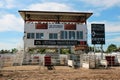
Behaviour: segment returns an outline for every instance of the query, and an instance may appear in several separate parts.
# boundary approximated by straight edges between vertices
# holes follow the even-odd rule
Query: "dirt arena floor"
[[[111,67],[107,69],[99,68],[101,69],[89,69],[81,68],[75,69],[65,66],[55,66],[55,70],[46,70],[48,69],[44,67],[34,66],[18,66],[16,67],[7,67],[2,69],[0,73],[0,80],[120,80],[120,67]]]

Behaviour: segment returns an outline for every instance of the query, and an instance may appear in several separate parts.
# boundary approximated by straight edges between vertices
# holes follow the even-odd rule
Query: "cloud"
[[[43,3],[40,3],[32,4],[29,6],[28,6],[27,10],[31,10],[44,11],[69,11],[73,10],[70,6],[62,3],[62,4],[54,2],[47,2]]]
[[[10,39],[0,42],[0,51],[1,49],[5,49],[9,50],[13,48],[18,48],[16,49],[23,48],[23,39],[21,38],[8,38]]]
[[[1,24],[0,32],[7,31],[16,31],[23,32],[23,23],[24,25],[22,18],[19,18],[12,14],[3,14],[5,15],[1,15],[0,18],[0,26]]]
[[[118,16],[119,21],[120,20],[120,16]]]
[[[5,8],[9,9],[15,7],[16,7],[15,2],[15,0],[1,0],[0,3],[0,8]]]
[[[114,37],[116,38],[107,39],[107,42],[115,42],[113,43],[117,42],[117,44],[120,40],[120,37]],[[120,43],[119,42],[119,44],[120,44]]]
[[[21,49],[19,48],[23,48],[23,45],[20,43],[12,44],[14,43],[9,43],[5,42],[4,44],[4,42],[0,42],[0,50],[4,49],[5,50],[10,50],[14,48]]]
[[[69,2],[71,0],[52,0],[52,2]],[[51,0],[40,0],[43,2],[51,2]]]
[[[8,50],[9,49],[16,48],[16,44],[10,43],[8,43],[0,42],[0,50],[5,49],[3,50],[7,49]]]
[[[3,7],[3,3],[4,2],[0,1],[0,8]]]
[[[120,23],[118,22],[114,22],[102,21],[94,21],[92,22],[88,22],[88,29],[90,33],[91,29],[91,25],[92,23],[105,24],[105,32],[120,32]]]
[[[106,31],[107,32],[120,32],[120,23],[118,22],[105,22],[105,25],[106,29],[105,27]]]
[[[118,35],[116,36],[120,35],[120,32],[111,32],[113,33],[109,32],[105,34],[107,35],[105,36],[115,36]]]
[[[105,1],[97,0],[90,0],[92,1],[88,0],[79,0],[86,3],[86,5],[87,5],[98,8],[102,9],[106,9],[114,6],[119,6],[120,2],[120,0],[103,0]]]

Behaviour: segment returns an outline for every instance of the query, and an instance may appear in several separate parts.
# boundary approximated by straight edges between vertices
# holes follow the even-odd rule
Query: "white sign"
[[[64,25],[62,24],[48,24],[48,29],[64,29]]]

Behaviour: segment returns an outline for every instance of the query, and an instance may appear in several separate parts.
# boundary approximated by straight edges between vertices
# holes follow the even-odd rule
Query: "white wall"
[[[83,24],[78,24],[76,25],[77,27],[78,32],[79,31],[83,31],[83,39],[80,41],[87,41],[87,25]]]
[[[37,32],[42,33],[44,33],[44,40],[48,40],[49,38],[49,33],[58,33],[58,36],[60,36],[60,31],[62,30],[63,32],[64,28],[56,28],[58,29],[55,28],[51,29],[53,28],[49,29],[51,28],[47,29],[35,29],[35,23],[25,23],[24,27],[25,25],[24,30],[25,33],[24,34],[25,38],[24,39],[25,47],[35,47],[34,44],[34,40],[37,40],[35,39],[27,39],[26,36],[27,38],[27,33],[39,33]],[[72,30],[75,31],[83,31],[83,39],[78,40],[81,41],[87,41],[87,26],[84,24],[77,24],[76,26],[76,30]],[[63,26],[65,25],[63,24],[62,24]],[[68,29],[67,31],[69,31]],[[48,25],[49,25],[49,24],[48,23]],[[71,31],[71,30],[70,29],[70,31]],[[59,40],[59,37],[58,38]]]

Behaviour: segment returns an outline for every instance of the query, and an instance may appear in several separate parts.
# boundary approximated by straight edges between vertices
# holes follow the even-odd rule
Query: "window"
[[[61,31],[60,37],[62,38],[60,39],[67,39],[67,31]]]
[[[57,33],[50,33],[49,35],[49,39],[58,39],[58,37]]]
[[[27,39],[34,39],[34,33],[27,33]]]
[[[77,31],[77,39],[83,39],[83,31]]]
[[[49,39],[52,39],[53,38],[53,34],[51,32],[49,35]]]
[[[43,33],[36,33],[36,39],[43,39],[44,35]]]
[[[75,39],[75,32],[73,31],[69,31],[69,39]]]

